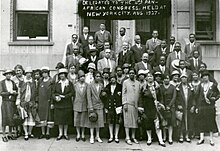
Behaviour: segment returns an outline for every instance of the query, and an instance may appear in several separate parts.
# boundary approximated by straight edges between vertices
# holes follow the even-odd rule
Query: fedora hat
[[[4,71],[3,75],[6,76],[6,74],[10,74],[9,73],[13,74],[13,70],[8,69]]]
[[[67,74],[68,72],[69,71],[65,68],[61,68],[60,70],[59,68],[58,74],[62,74],[63,73]]]
[[[96,70],[96,65],[93,63],[89,63],[88,67],[86,68],[89,69],[90,68]]]

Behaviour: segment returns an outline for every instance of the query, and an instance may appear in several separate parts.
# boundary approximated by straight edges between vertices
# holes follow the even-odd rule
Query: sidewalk
[[[119,145],[114,142],[113,142],[109,144],[107,143],[107,139],[103,139],[104,143],[99,143],[91,144],[90,145],[88,135],[86,142],[81,142],[83,141],[76,142],[75,140],[75,136],[71,136],[69,141],[64,140],[56,141],[55,137],[48,140],[43,139],[39,140],[37,138],[33,139],[29,139],[29,141],[24,141],[23,137],[21,137],[17,140],[13,141],[10,141],[6,143],[0,141],[0,151],[154,151],[158,150],[167,151],[187,151],[185,150],[192,151],[216,151],[220,150],[220,137],[215,137],[214,139],[215,143],[214,147],[209,144],[208,138],[206,138],[205,143],[205,144],[200,145],[196,145],[197,140],[193,140],[191,144],[185,142],[182,144],[176,142],[175,141],[173,145],[170,145],[166,142],[167,147],[163,147],[159,146],[157,142],[154,142],[151,146],[147,146],[146,141],[143,141],[138,144],[128,145],[123,141],[125,140],[121,139]],[[3,136],[1,135],[0,135],[1,138]]]

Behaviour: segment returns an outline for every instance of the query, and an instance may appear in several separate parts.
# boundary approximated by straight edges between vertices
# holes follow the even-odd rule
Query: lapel
[[[187,101],[188,103],[186,104],[189,104],[189,99],[191,95],[191,90],[189,84],[187,84],[188,93],[187,97]],[[185,104],[185,96],[183,90],[182,84],[180,84],[180,92],[184,101],[184,106]]]
[[[8,91],[6,87],[6,82],[5,84],[6,80],[3,80],[2,85],[3,91],[7,91],[8,93]]]
[[[86,88],[87,86],[85,82],[85,86],[82,91],[80,91],[80,87],[78,86],[80,86],[78,82],[77,81],[76,88],[77,92],[78,91],[81,96],[85,96],[84,95],[86,91]]]

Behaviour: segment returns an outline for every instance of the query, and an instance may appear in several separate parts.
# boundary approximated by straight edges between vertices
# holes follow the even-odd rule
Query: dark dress
[[[52,93],[52,80],[50,77],[47,81],[43,81],[43,79],[39,81],[37,103],[38,101],[38,114],[41,122],[45,122],[45,123],[49,121],[52,117],[50,115],[51,111],[50,108]]]
[[[162,93],[163,101],[165,107],[170,107],[170,110],[166,110],[164,113],[164,117],[167,121],[168,122],[168,126],[176,126],[175,108],[176,94],[176,87],[170,84],[168,88],[165,88],[164,85],[161,85],[161,89]]]
[[[217,101],[219,99],[220,95],[220,93],[216,85],[211,82],[212,84],[208,90],[205,90],[203,86],[203,84],[201,84],[202,90],[200,101],[197,104],[198,112],[198,128],[200,132],[218,132],[218,130],[216,122],[216,116],[215,101]],[[210,104],[207,103],[205,99],[206,96],[210,101]],[[214,97],[217,99],[213,100],[209,99],[212,97]],[[207,91],[207,94],[205,94],[205,91]]]
[[[143,125],[143,127],[147,130],[152,130],[154,129],[156,125],[155,124],[155,119],[159,118],[158,117],[157,110],[154,101],[155,101],[155,97],[153,97],[151,90],[150,92],[150,88],[147,83],[146,86],[142,88],[141,93],[141,97],[140,99],[141,105],[144,109],[144,114],[146,114],[146,120],[144,120]],[[156,95],[157,99],[158,102],[162,101],[161,89],[160,89],[159,85],[154,82],[153,87],[155,90]],[[158,125],[157,126],[159,129]]]
[[[104,97],[103,101],[104,99],[104,108],[108,110],[107,116],[107,120],[108,124],[119,124],[120,120],[121,114],[116,114],[116,108],[122,106],[122,98],[121,94],[122,90],[122,86],[121,85],[117,83],[113,94],[111,91],[111,84],[108,84],[105,89],[104,91],[108,94]]]
[[[73,119],[72,115],[73,109],[72,98],[75,93],[74,92],[73,84],[68,80],[68,84],[65,86],[64,91],[65,92],[62,92],[61,83],[59,82],[55,83],[55,84],[52,90],[52,94],[54,106],[54,121],[55,125],[73,125],[73,123],[72,119]],[[58,102],[55,100],[56,96],[60,96],[58,95],[64,95],[65,97],[63,98]]]
[[[2,82],[1,80],[0,87],[0,94],[2,97],[1,113],[2,115],[2,126],[15,126],[15,124],[13,120],[13,116],[16,112],[16,107],[15,103],[17,95],[13,95],[8,92],[5,82],[7,80],[3,80]],[[12,82],[12,86],[13,90],[17,92],[18,90],[16,85],[13,81],[9,80]]]

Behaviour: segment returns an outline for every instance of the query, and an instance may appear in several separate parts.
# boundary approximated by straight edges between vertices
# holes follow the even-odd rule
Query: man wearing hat
[[[187,74],[183,73],[180,77],[181,81],[180,85],[176,87],[177,93],[177,97],[176,102],[177,106],[177,110],[179,110],[183,112],[183,118],[181,122],[180,120],[179,129],[180,132],[179,137],[179,142],[182,143],[183,143],[185,137],[186,143],[187,142],[191,143],[190,137],[190,133],[192,129],[192,125],[193,115],[196,103],[194,97],[194,91],[192,87],[188,84],[187,79],[188,78]],[[185,133],[185,136],[184,135]]]
[[[89,63],[87,68],[88,72],[85,76],[85,82],[89,84],[93,82],[94,78],[94,76],[93,75],[96,70],[96,67],[94,63]]]
[[[12,127],[16,125],[15,124],[13,120],[13,117],[16,112],[16,106],[15,104],[16,98],[18,94],[18,89],[14,81],[11,80],[11,75],[12,77],[13,71],[11,70],[6,70],[3,74],[6,78],[0,82],[0,96],[2,96],[2,104],[1,108],[2,118],[2,130],[3,134],[2,138],[3,142],[7,142],[9,139],[13,140],[17,139],[12,135]],[[7,137],[5,132],[6,130],[6,126],[9,126],[9,132]]]
[[[162,79],[162,73],[158,71],[159,72],[155,72],[154,74],[154,78],[156,82],[160,85],[164,84],[161,82],[163,82]]]

